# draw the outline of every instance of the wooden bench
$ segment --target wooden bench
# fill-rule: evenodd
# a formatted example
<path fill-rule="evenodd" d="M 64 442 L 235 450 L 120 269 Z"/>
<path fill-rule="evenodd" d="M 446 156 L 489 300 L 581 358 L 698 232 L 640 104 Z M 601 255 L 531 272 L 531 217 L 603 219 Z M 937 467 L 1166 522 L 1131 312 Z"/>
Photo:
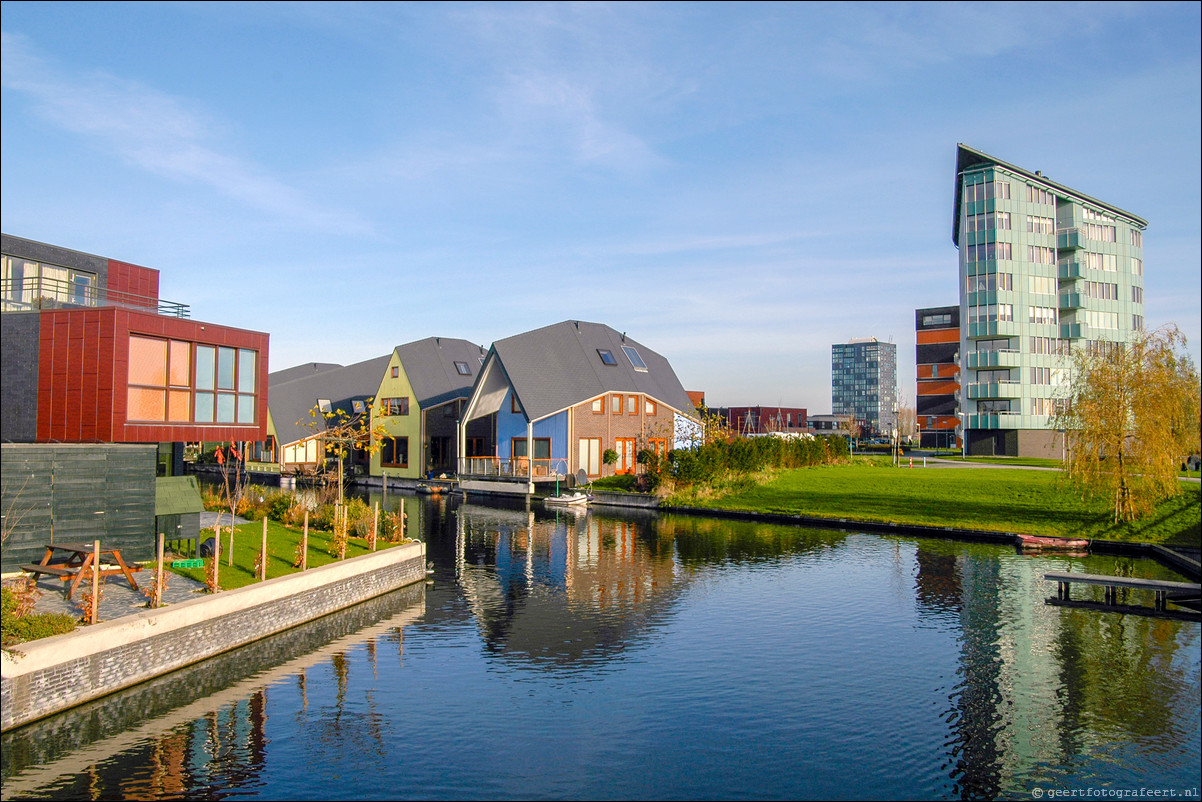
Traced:
<path fill-rule="evenodd" d="M 83 577 L 95 574 L 99 577 L 121 574 L 126 578 L 133 590 L 139 590 L 132 573 L 142 569 L 139 565 L 126 565 L 118 549 L 99 549 L 100 557 L 110 556 L 116 565 L 107 565 L 102 562 L 94 566 L 94 546 L 86 543 L 55 543 L 46 545 L 45 555 L 41 563 L 21 565 L 21 569 L 33 574 L 35 578 L 41 574 L 60 577 L 67 585 L 67 598 L 71 600 Z M 66 554 L 65 560 L 55 562 L 54 557 L 58 551 Z"/>
<path fill-rule="evenodd" d="M 62 568 L 55 566 L 35 564 L 23 564 L 19 566 L 21 570 L 32 573 L 35 577 L 40 574 L 62 577 L 73 577 L 77 571 L 72 569 Z"/>
<path fill-rule="evenodd" d="M 1044 574 L 1044 579 L 1058 582 L 1058 598 L 1066 600 L 1070 598 L 1070 588 L 1073 583 L 1100 585 L 1105 587 L 1105 599 L 1107 603 L 1115 603 L 1117 599 L 1117 590 L 1121 587 L 1155 591 L 1155 606 L 1157 610 L 1164 610 L 1170 591 L 1196 597 L 1202 590 L 1202 585 L 1194 583 L 1066 572 L 1049 572 Z"/>

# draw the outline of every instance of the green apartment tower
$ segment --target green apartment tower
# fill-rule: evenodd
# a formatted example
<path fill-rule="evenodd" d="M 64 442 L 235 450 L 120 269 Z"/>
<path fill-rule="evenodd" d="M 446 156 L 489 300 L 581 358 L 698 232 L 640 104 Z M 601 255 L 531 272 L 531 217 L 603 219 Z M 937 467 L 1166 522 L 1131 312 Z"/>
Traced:
<path fill-rule="evenodd" d="M 960 144 L 957 152 L 953 240 L 959 251 L 960 313 L 961 418 L 968 454 L 1044 457 L 1061 457 L 1062 438 L 1050 425 L 1054 402 L 1062 393 L 1071 348 L 1105 348 L 1128 342 L 1133 332 L 1144 328 L 1142 236 L 1148 222 L 1129 212 L 1049 180 L 1038 171 L 1030 172 Z"/>

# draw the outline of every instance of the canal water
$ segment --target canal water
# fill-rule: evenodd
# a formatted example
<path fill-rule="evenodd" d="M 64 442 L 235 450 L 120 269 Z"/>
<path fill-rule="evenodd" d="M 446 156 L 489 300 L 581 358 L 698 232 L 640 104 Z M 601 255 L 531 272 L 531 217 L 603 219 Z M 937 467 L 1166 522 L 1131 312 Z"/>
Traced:
<path fill-rule="evenodd" d="M 433 579 L 4 736 L 2 774 L 4 799 L 546 799 L 569 798 L 692 799 L 994 799 L 1161 789 L 1198 799 L 1200 638 L 1197 622 L 1049 605 L 1056 586 L 1041 579 L 1049 569 L 1180 579 L 1152 561 L 1096 556 L 1025 556 L 1012 547 L 757 524 L 687 516 L 557 512 L 393 495 L 385 503 L 403 503 L 435 566 Z M 1119 602 L 1148 605 L 1151 599 L 1131 594 Z M 1102 601 L 1083 586 L 1073 596 Z"/>

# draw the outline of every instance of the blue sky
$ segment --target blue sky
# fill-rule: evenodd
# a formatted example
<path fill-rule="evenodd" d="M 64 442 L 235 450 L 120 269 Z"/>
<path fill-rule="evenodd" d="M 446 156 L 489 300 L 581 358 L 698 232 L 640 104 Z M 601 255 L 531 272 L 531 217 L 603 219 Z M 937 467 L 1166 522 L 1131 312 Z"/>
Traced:
<path fill-rule="evenodd" d="M 270 332 L 273 370 L 309 361 L 352 363 L 426 336 L 461 337 L 482 344 L 567 318 L 605 322 L 669 357 L 686 388 L 705 391 L 710 405 L 780 404 L 830 412 L 830 344 L 868 335 L 898 343 L 899 392 L 914 398 L 914 309 L 958 302 L 951 220 L 956 145 L 959 141 L 1144 217 L 1147 325 L 1178 324 L 1199 360 L 1200 287 L 1200 4 L 571 4 L 3 3 L 1 212 L 3 232 L 160 269 L 162 298 L 189 304 L 196 319 Z"/>

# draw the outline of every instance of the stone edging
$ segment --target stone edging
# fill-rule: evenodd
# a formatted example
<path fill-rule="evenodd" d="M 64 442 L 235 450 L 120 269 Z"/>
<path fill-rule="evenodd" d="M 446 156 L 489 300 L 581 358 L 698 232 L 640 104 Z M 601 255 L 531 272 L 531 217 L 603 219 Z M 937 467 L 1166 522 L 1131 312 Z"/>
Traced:
<path fill-rule="evenodd" d="M 20 644 L 0 654 L 0 729 L 5 731 L 284 630 L 392 590 L 425 579 L 425 543 L 415 543 L 398 546 L 256 584 L 93 625 L 74 632 Z"/>

